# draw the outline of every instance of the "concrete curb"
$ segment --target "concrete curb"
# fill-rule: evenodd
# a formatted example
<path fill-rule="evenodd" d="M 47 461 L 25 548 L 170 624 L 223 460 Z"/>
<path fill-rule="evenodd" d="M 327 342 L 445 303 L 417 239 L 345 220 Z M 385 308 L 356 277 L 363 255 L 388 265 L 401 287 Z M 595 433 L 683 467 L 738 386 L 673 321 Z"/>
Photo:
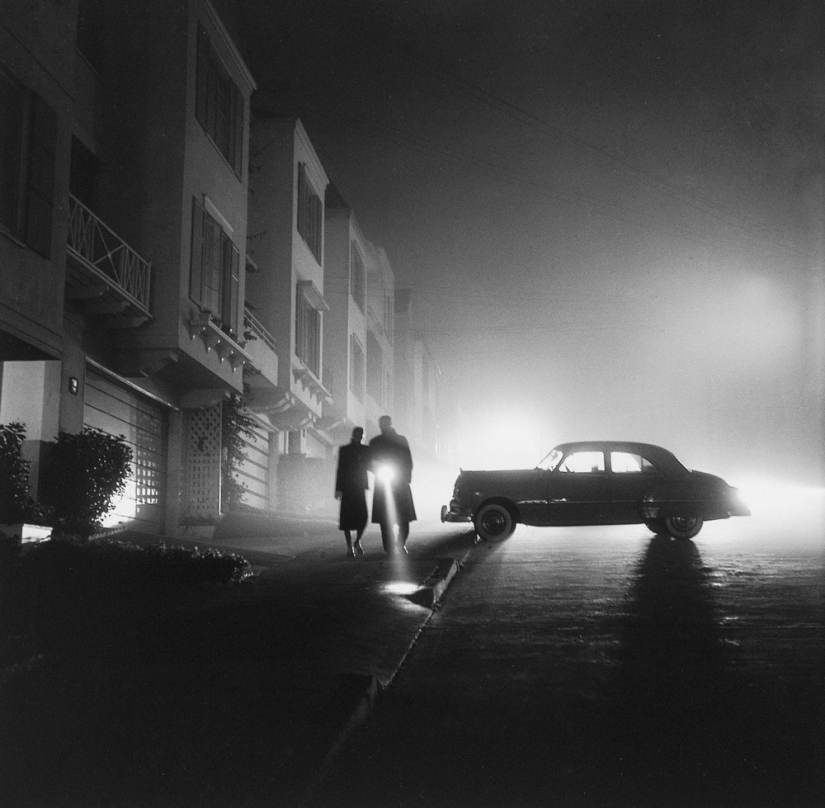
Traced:
<path fill-rule="evenodd" d="M 406 598 L 419 605 L 425 606 L 433 611 L 423 622 L 397 664 L 391 677 L 382 683 L 377 676 L 364 677 L 366 680 L 364 690 L 344 726 L 330 746 L 322 762 L 301 794 L 300 805 L 306 805 L 311 802 L 318 788 L 328 774 L 344 746 L 355 731 L 364 724 L 372 713 L 381 693 L 388 690 L 398 671 L 403 665 L 431 618 L 448 586 L 459 570 L 464 565 L 472 550 L 467 550 L 460 560 L 448 558 L 438 560 L 436 569 L 422 583 L 418 590 Z"/>
<path fill-rule="evenodd" d="M 421 585 L 418 590 L 407 597 L 414 603 L 433 609 L 437 607 L 440 600 L 450 583 L 466 559 L 466 554 L 460 562 L 454 559 L 439 559 L 435 570 Z"/>

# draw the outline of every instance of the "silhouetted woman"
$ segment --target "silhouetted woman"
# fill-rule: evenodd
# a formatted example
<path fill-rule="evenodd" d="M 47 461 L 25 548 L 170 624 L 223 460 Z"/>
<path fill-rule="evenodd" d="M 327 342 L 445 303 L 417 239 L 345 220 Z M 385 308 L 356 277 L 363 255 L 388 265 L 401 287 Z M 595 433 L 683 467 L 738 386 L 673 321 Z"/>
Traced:
<path fill-rule="evenodd" d="M 350 443 L 339 447 L 335 491 L 336 499 L 340 500 L 339 529 L 343 530 L 347 545 L 347 556 L 353 557 L 364 552 L 360 542 L 368 521 L 366 492 L 369 486 L 368 477 L 368 447 L 362 443 L 364 429 L 356 426 L 353 430 Z M 352 534 L 354 530 L 356 535 L 353 543 Z"/>

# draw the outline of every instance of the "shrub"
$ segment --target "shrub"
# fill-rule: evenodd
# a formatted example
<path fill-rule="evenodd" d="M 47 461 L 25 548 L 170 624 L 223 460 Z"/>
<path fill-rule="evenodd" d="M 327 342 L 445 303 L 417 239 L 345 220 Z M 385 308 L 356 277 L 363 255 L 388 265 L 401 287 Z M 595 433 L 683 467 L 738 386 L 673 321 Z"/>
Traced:
<path fill-rule="evenodd" d="M 43 500 L 54 509 L 57 526 L 63 532 L 85 537 L 90 536 L 111 508 L 115 497 L 123 493 L 129 475 L 132 452 L 122 435 L 117 437 L 97 429 L 86 427 L 80 434 L 60 432 L 57 440 L 51 444 L 42 480 Z"/>
<path fill-rule="evenodd" d="M 186 589 L 208 583 L 219 584 L 238 583 L 251 576 L 251 567 L 243 557 L 214 550 L 203 551 L 176 546 L 154 545 L 143 548 L 131 544 L 108 540 L 84 542 L 63 538 L 37 545 L 27 554 L 26 563 L 41 583 L 54 592 L 60 592 L 60 599 L 94 598 L 100 601 L 111 603 L 125 599 L 134 602 L 136 598 L 147 597 L 160 590 Z"/>
<path fill-rule="evenodd" d="M 30 472 L 31 464 L 22 458 L 22 448 L 26 432 L 23 423 L 13 422 L 8 424 L 0 424 L 0 524 L 11 524 L 19 522 L 32 522 L 40 524 L 50 524 L 49 517 L 45 510 L 29 496 Z"/>
<path fill-rule="evenodd" d="M 25 438 L 25 426 L 20 423 L 0 424 L 0 523 L 11 523 L 22 521 L 23 513 L 28 495 L 30 464 L 22 458 L 22 445 Z"/>

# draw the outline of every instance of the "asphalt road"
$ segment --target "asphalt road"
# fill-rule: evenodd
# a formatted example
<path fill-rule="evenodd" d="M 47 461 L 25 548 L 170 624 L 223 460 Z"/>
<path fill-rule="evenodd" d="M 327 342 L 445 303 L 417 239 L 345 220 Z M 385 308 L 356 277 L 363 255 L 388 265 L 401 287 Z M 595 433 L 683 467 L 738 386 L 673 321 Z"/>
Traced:
<path fill-rule="evenodd" d="M 505 544 L 481 544 L 448 591 L 446 599 L 368 723 L 356 734 L 315 797 L 315 806 L 738 806 L 822 806 L 824 640 L 823 621 L 823 495 L 788 491 L 783 498 L 768 497 L 752 503 L 753 517 L 708 524 L 696 539 L 687 543 L 654 537 L 641 526 L 547 529 L 520 527 Z M 426 527 L 419 523 L 410 544 L 425 553 L 428 542 L 454 526 Z"/>

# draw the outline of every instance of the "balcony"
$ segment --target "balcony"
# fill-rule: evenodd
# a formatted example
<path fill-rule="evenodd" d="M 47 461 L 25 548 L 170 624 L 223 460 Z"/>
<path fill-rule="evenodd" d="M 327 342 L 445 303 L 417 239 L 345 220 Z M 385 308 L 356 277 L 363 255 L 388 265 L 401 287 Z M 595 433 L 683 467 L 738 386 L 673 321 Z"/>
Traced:
<path fill-rule="evenodd" d="M 221 365 L 227 360 L 232 369 L 233 373 L 252 360 L 250 354 L 231 336 L 224 331 L 212 315 L 208 312 L 201 312 L 190 318 L 188 325 L 190 337 L 193 341 L 200 336 L 207 353 L 214 351 Z"/>
<path fill-rule="evenodd" d="M 250 362 L 246 367 L 249 384 L 254 387 L 269 388 L 278 387 L 278 366 L 279 361 L 276 340 L 266 328 L 255 316 L 247 306 L 244 310 L 244 336 L 246 340 L 244 347 L 250 357 Z"/>
<path fill-rule="evenodd" d="M 74 196 L 69 197 L 70 218 L 67 257 L 66 298 L 75 302 L 83 314 L 96 320 L 101 327 L 109 329 L 124 329 L 138 327 L 152 318 L 149 307 L 150 295 L 151 265 Z"/>

